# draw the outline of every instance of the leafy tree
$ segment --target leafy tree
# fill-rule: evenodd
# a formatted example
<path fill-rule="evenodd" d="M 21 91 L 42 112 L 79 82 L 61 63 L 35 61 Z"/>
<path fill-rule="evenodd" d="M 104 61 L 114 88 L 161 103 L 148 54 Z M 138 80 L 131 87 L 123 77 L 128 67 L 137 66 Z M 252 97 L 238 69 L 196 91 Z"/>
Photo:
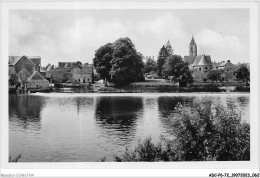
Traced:
<path fill-rule="evenodd" d="M 226 107 L 221 104 L 214 104 L 211 100 L 207 99 L 196 105 L 192 109 L 180 107 L 177 111 L 178 114 L 172 120 L 175 138 L 173 145 L 175 154 L 175 159 L 180 160 L 192 161 L 211 160 L 227 161 L 230 160 L 250 160 L 250 124 L 241 121 L 241 113 L 236 109 L 236 105 L 232 102 L 228 102 Z"/>
<path fill-rule="evenodd" d="M 212 81 L 214 83 L 215 80 L 216 82 L 219 81 L 221 81 L 221 71 L 219 70 L 211 70 L 207 72 L 207 79 Z"/>
<path fill-rule="evenodd" d="M 81 61 L 77 61 L 76 64 L 78 66 L 82 66 L 82 65 Z"/>
<path fill-rule="evenodd" d="M 116 58 L 122 58 L 127 55 L 133 54 L 137 54 L 137 52 L 134 45 L 130 39 L 131 38 L 125 37 L 127 38 L 121 38 L 115 41 L 112 46 L 114 51 L 113 52 L 113 57 Z"/>
<path fill-rule="evenodd" d="M 113 44 L 109 43 L 101 47 L 96 51 L 94 60 L 94 65 L 101 78 L 112 82 L 118 86 L 123 85 L 130 84 L 128 83 L 144 80 L 143 72 L 144 68 L 144 65 L 142 61 L 142 55 L 136 51 L 135 47 L 131 40 L 127 38 L 121 38 L 115 41 Z"/>
<path fill-rule="evenodd" d="M 173 77 L 173 81 L 176 82 L 181 82 L 179 81 L 191 83 L 193 82 L 193 78 L 190 71 L 189 70 L 188 66 L 189 64 L 183 61 L 181 56 L 176 55 L 172 55 L 167 59 L 165 65 L 164 63 L 162 74 L 164 78 L 167 78 L 171 76 Z"/>
<path fill-rule="evenodd" d="M 169 56 L 168 50 L 166 49 L 164 45 L 163 45 L 159 52 L 158 58 L 157 61 L 157 68 L 158 76 L 161 77 L 162 77 L 163 64 L 164 65 L 166 61 L 166 60 Z"/>
<path fill-rule="evenodd" d="M 61 80 L 62 83 L 65 83 L 69 81 L 71 82 L 72 76 L 72 74 L 68 72 L 64 72 L 62 77 Z"/>
<path fill-rule="evenodd" d="M 10 74 L 9 83 L 10 86 L 17 85 L 19 83 L 18 80 L 18 76 L 15 74 Z"/>
<path fill-rule="evenodd" d="M 127 55 L 121 58 L 114 58 L 111 63 L 112 63 L 112 68 L 110 72 L 112 81 L 114 83 L 118 86 L 126 85 L 132 82 L 135 82 L 144 80 L 143 72 L 144 64 L 143 64 L 141 55 L 135 54 L 129 54 L 131 55 Z"/>
<path fill-rule="evenodd" d="M 169 40 L 168 40 L 165 46 L 165 47 L 168 52 L 169 57 L 170 56 L 174 54 L 173 49 Z"/>
<path fill-rule="evenodd" d="M 197 82 L 206 82 L 207 80 L 207 73 L 199 71 L 196 69 L 192 69 L 191 71 L 194 78 L 194 81 Z"/>
<path fill-rule="evenodd" d="M 155 60 L 149 57 L 146 62 L 145 67 L 145 73 L 148 73 L 152 71 L 156 71 L 157 69 L 157 64 Z"/>
<path fill-rule="evenodd" d="M 173 50 L 171 45 L 169 41 L 169 39 L 166 44 L 162 46 L 162 48 L 160 49 L 157 61 L 157 68 L 158 76 L 161 77 L 162 77 L 162 73 L 163 67 L 166 62 L 167 58 L 171 57 L 173 54 Z"/>
<path fill-rule="evenodd" d="M 112 46 L 113 48 L 113 58 L 111 61 L 112 68 L 110 69 L 111 80 L 114 84 L 118 86 L 122 85 L 126 85 L 132 82 L 136 82 L 139 81 L 144 80 L 143 72 L 144 68 L 144 65 L 142 59 L 142 55 L 136 51 L 135 47 L 130 38 L 126 37 L 127 38 L 121 38 L 115 41 Z"/>
<path fill-rule="evenodd" d="M 77 61 L 74 65 L 76 67 L 80 68 L 81 70 L 82 66 L 82 62 L 81 61 Z"/>
<path fill-rule="evenodd" d="M 250 73 L 248 69 L 245 65 L 242 64 L 242 66 L 241 64 L 238 70 L 234 72 L 235 77 L 239 80 L 242 80 L 248 83 L 250 80 Z"/>
<path fill-rule="evenodd" d="M 110 63 L 113 58 L 113 51 L 112 44 L 110 43 L 105 44 L 107 45 L 102 46 L 97 50 L 96 50 L 95 54 L 95 58 L 93 60 L 94 66 L 96 69 L 97 73 L 101 74 L 100 75 L 100 78 L 105 80 L 106 82 L 109 81 L 110 81 L 110 69 L 112 68 L 111 63 Z"/>

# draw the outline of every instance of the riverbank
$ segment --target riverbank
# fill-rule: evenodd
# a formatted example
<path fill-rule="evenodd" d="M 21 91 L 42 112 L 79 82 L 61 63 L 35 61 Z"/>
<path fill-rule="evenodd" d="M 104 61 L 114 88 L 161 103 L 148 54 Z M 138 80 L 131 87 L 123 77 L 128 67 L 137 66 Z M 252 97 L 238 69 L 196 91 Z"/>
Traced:
<path fill-rule="evenodd" d="M 103 93 L 172 93 L 177 92 L 175 93 L 186 92 L 250 92 L 250 86 L 246 86 L 246 84 L 247 83 L 238 81 L 232 82 L 214 82 L 216 83 L 208 82 L 196 82 L 187 86 L 188 87 L 181 87 L 176 83 L 170 82 L 166 80 L 162 79 L 151 79 L 143 82 L 138 82 L 132 83 L 127 86 L 121 87 L 106 87 L 102 86 L 96 91 Z"/>
<path fill-rule="evenodd" d="M 162 86 L 158 85 L 160 86 L 137 86 L 117 87 L 100 87 L 98 91 L 98 92 L 103 93 L 176 93 L 189 92 L 187 93 L 196 92 L 250 92 L 250 87 L 248 86 L 222 86 L 198 86 L 180 87 L 172 85 L 166 85 Z"/>
<path fill-rule="evenodd" d="M 102 84 L 95 83 L 90 86 L 88 85 L 78 85 L 76 86 L 68 85 L 60 87 L 51 87 L 43 89 L 30 89 L 26 91 L 18 90 L 9 90 L 9 94 L 13 94 L 34 93 L 39 92 L 44 93 L 48 92 L 67 93 L 182 93 L 205 92 L 250 92 L 250 86 L 246 86 L 244 82 L 231 82 L 207 83 L 208 82 L 200 83 L 194 83 L 185 87 L 180 87 L 174 83 L 161 80 L 147 80 L 149 81 L 132 83 L 127 86 L 121 87 L 106 87 Z"/>

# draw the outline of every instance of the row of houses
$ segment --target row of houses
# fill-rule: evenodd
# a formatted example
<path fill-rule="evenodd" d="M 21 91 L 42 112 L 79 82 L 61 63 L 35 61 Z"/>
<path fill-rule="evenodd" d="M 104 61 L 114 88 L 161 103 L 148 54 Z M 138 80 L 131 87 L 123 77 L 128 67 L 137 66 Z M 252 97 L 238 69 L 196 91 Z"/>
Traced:
<path fill-rule="evenodd" d="M 93 83 L 94 81 L 94 74 L 93 65 L 83 64 L 85 65 L 80 65 L 74 62 L 59 62 L 58 65 L 58 67 L 54 68 L 52 65 L 52 67 L 48 67 L 51 65 L 47 65 L 47 66 L 48 68 L 45 70 L 46 76 L 47 79 L 52 82 L 65 83 L 81 84 L 88 83 Z"/>
<path fill-rule="evenodd" d="M 17 77 L 20 87 L 31 88 L 45 88 L 49 87 L 49 84 L 54 82 L 63 83 L 72 83 L 76 84 L 83 83 L 93 83 L 94 77 L 93 66 L 85 64 L 86 65 L 81 65 L 74 62 L 59 62 L 57 67 L 52 66 L 54 65 L 49 64 L 45 67 L 41 67 L 41 57 L 37 56 L 9 56 L 9 81 L 12 76 Z"/>

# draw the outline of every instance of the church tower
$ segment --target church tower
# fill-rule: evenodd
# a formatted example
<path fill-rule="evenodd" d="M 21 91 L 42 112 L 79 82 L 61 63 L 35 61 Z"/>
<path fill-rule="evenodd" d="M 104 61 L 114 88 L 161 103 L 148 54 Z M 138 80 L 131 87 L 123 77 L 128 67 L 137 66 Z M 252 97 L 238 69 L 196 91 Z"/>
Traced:
<path fill-rule="evenodd" d="M 193 35 L 189 46 L 189 52 L 190 56 L 197 56 L 197 46 L 195 41 L 193 37 Z"/>

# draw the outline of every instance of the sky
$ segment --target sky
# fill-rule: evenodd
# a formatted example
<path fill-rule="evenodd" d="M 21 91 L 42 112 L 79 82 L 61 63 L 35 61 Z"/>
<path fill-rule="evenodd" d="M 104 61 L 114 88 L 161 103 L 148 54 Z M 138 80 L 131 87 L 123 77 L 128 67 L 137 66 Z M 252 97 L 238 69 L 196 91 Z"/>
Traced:
<path fill-rule="evenodd" d="M 60 62 L 69 62 L 78 61 L 92 63 L 96 51 L 99 47 L 108 43 L 112 43 L 121 37 L 129 37 L 134 44 L 138 52 L 140 52 L 145 56 L 153 56 L 157 59 L 160 48 L 169 40 L 173 48 L 175 54 L 183 56 L 189 55 L 189 44 L 193 35 L 198 47 L 198 54 L 205 54 L 211 56 L 212 61 L 216 61 L 231 60 L 232 63 L 250 62 L 249 29 L 249 9 L 158 9 L 102 10 L 87 9 L 81 10 L 25 10 L 9 10 L 9 55 L 17 56 L 21 55 L 32 56 L 40 56 L 42 60 L 42 67 L 50 63 L 56 65 Z"/>

